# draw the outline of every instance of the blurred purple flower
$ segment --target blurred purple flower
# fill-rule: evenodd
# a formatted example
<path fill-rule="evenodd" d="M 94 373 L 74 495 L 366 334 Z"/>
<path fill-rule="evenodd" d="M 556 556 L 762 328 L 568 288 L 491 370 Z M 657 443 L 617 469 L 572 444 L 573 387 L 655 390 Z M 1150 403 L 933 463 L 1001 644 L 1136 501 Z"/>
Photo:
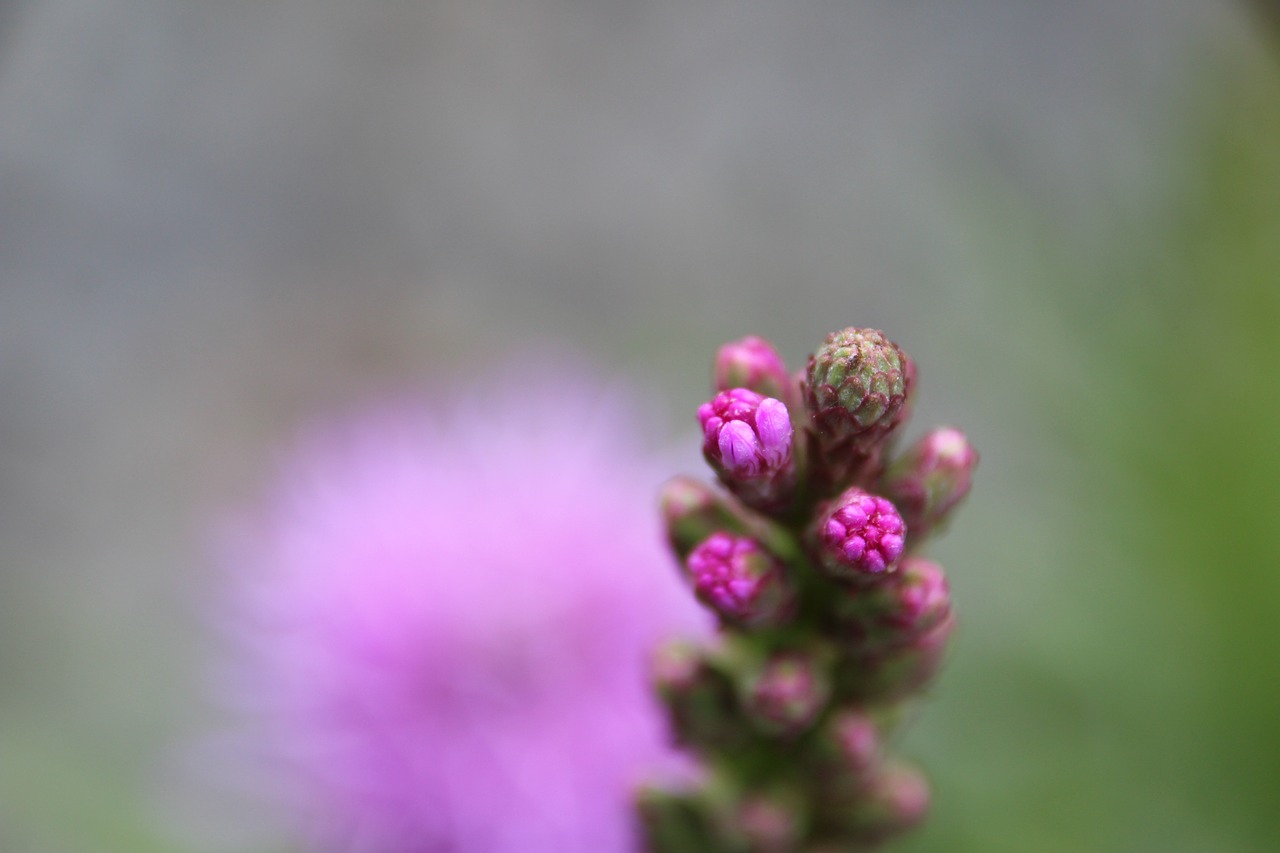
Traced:
<path fill-rule="evenodd" d="M 347 853 L 425 853 L 429 851 L 618 851 L 636 848 L 630 793 L 636 783 L 675 759 L 645 677 L 647 653 L 661 636 L 704 631 L 704 618 L 667 564 L 653 505 L 660 466 L 649 464 L 628 410 L 572 385 L 510 390 L 507 381 L 492 396 L 452 411 L 448 420 L 419 413 L 383 413 L 314 439 L 297 455 L 260 519 L 233 536 L 230 549 L 236 702 L 248 713 L 253 735 L 312 847 Z"/>

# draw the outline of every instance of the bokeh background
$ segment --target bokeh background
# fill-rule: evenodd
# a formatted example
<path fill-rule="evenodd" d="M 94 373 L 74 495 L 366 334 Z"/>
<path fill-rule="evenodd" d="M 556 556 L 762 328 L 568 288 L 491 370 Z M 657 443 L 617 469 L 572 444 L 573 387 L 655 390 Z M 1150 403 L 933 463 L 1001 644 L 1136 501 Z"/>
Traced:
<path fill-rule="evenodd" d="M 0 3 L 0 850 L 22 853 L 219 853 L 286 849 L 271 822 L 224 784 L 203 735 L 220 724 L 205 689 L 213 644 L 201 613 L 212 583 L 203 543 L 210 519 L 257 494 L 277 452 L 303 423 L 386 394 L 480 374 L 530 345 L 572 347 L 603 370 L 630 377 L 665 402 L 670 441 L 694 441 L 690 413 L 707 391 L 709 357 L 720 340 L 759 331 L 798 362 L 826 331 L 849 324 L 886 328 L 923 366 L 916 429 L 941 420 L 964 426 L 984 454 L 975 492 L 958 526 L 933 551 L 951 570 L 963 624 L 945 673 L 903 747 L 926 762 L 936 780 L 936 813 L 903 851 L 1275 851 L 1280 849 L 1280 46 L 1265 7 L 1211 0 L 1144 0 L 791 3 L 445 0 L 441 2 L 14 0 Z"/>

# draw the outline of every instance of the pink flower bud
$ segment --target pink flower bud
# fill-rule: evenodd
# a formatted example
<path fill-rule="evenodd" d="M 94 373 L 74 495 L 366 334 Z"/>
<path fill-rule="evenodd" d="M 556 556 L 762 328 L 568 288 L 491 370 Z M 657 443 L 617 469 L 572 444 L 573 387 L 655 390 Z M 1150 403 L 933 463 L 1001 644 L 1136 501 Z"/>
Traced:
<path fill-rule="evenodd" d="M 820 820 L 843 839 L 846 845 L 837 849 L 875 849 L 889 839 L 919 824 L 926 816 L 930 802 L 928 783 L 919 772 L 901 763 L 896 762 L 877 766 L 873 773 L 854 786 L 839 785 L 823 789 L 819 809 Z"/>
<path fill-rule="evenodd" d="M 969 491 L 979 456 L 962 432 L 952 428 L 938 428 L 927 434 L 888 468 L 883 479 L 885 492 L 899 508 L 912 532 L 913 544 L 944 524 Z"/>
<path fill-rule="evenodd" d="M 718 531 L 693 549 L 686 560 L 686 567 L 698 598 L 728 621 L 750 626 L 773 625 L 786 621 L 793 608 L 793 596 L 784 579 L 784 565 L 751 539 Z"/>
<path fill-rule="evenodd" d="M 883 620 L 913 636 L 917 636 L 931 630 L 951 613 L 951 604 L 947 579 L 941 567 L 935 562 L 916 557 L 903 560 L 891 583 L 890 605 L 883 616 Z"/>
<path fill-rule="evenodd" d="M 736 388 L 745 388 L 766 396 L 781 400 L 790 405 L 798 400 L 799 386 L 795 378 L 788 371 L 782 359 L 770 342 L 760 337 L 750 336 L 740 340 L 724 344 L 717 352 L 714 365 L 714 379 L 717 390 L 724 391 Z"/>
<path fill-rule="evenodd" d="M 672 640 L 659 645 L 650 659 L 650 675 L 659 697 L 667 710 L 672 731 L 678 743 L 697 752 L 739 748 L 748 734 L 748 726 L 741 720 L 733 682 L 717 663 L 712 652 L 687 641 Z"/>
<path fill-rule="evenodd" d="M 943 659 L 947 643 L 954 628 L 955 618 L 948 614 L 933 627 L 913 638 L 904 645 L 870 650 L 850 660 L 850 671 L 858 674 L 857 695 L 867 701 L 889 701 L 905 697 L 923 688 L 936 674 Z"/>
<path fill-rule="evenodd" d="M 689 690 L 695 686 L 702 662 L 702 655 L 698 646 L 689 641 L 681 639 L 673 639 L 662 642 L 653 652 L 650 663 L 651 677 L 655 687 L 661 695 L 666 695 Z"/>
<path fill-rule="evenodd" d="M 689 850 L 715 850 L 720 840 L 714 817 L 714 808 L 704 789 L 669 788 L 650 784 L 640 788 L 634 798 L 643 842 L 639 849 L 646 851 Z"/>
<path fill-rule="evenodd" d="M 837 715 L 831 722 L 829 736 L 834 742 L 844 772 L 854 779 L 865 779 L 880 763 L 880 737 L 875 724 L 870 716 L 861 711 L 847 710 Z"/>
<path fill-rule="evenodd" d="M 778 654 L 767 660 L 759 671 L 748 679 L 744 703 L 748 711 L 760 726 L 769 732 L 791 736 L 802 733 L 813 723 L 824 707 L 830 694 L 830 683 L 822 665 L 810 655 L 792 652 Z"/>
<path fill-rule="evenodd" d="M 741 507 L 709 485 L 691 477 L 677 476 L 663 485 L 660 495 L 660 508 L 669 544 L 682 561 L 695 546 L 713 533 L 722 530 L 740 532 L 745 524 L 739 515 Z"/>
<path fill-rule="evenodd" d="M 846 708 L 836 712 L 826 721 L 814 742 L 814 771 L 817 776 L 823 799 L 842 809 L 855 800 L 882 768 L 881 737 L 877 722 L 862 708 Z"/>
<path fill-rule="evenodd" d="M 794 804 L 775 797 L 753 793 L 738 804 L 734 820 L 735 833 L 750 853 L 787 853 L 795 850 L 803 828 L 799 812 Z"/>
<path fill-rule="evenodd" d="M 907 557 L 900 562 L 898 570 L 871 583 L 850 587 L 846 598 L 834 603 L 834 623 L 839 626 L 844 647 L 857 654 L 882 653 L 905 646 L 930 631 L 950 615 L 951 607 L 948 584 L 942 568 L 935 563 L 918 557 Z"/>
<path fill-rule="evenodd" d="M 891 502 L 884 498 L 873 495 L 857 487 L 852 487 L 828 504 L 819 516 L 816 535 L 820 561 L 830 574 L 838 578 L 859 579 L 891 572 L 904 549 L 905 524 Z"/>
<path fill-rule="evenodd" d="M 711 401 L 699 407 L 698 418 L 704 435 L 703 454 L 724 484 L 746 504 L 762 511 L 775 511 L 785 507 L 795 490 L 797 475 L 793 449 L 793 430 L 787 406 L 778 399 L 765 397 L 744 387 L 718 393 Z"/>
<path fill-rule="evenodd" d="M 927 781 L 919 772 L 901 763 L 888 764 L 863 791 L 858 805 L 851 813 L 851 833 L 869 843 L 878 844 L 919 824 L 926 816 L 930 803 L 930 793 Z"/>

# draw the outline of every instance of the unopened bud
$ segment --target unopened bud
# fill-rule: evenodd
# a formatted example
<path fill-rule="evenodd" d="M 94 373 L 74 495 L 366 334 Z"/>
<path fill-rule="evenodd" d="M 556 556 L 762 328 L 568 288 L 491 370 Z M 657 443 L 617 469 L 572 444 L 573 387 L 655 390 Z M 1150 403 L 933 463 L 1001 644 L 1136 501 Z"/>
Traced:
<path fill-rule="evenodd" d="M 748 626 L 778 625 L 786 621 L 792 614 L 795 599 L 785 579 L 785 567 L 778 559 L 766 551 L 753 539 L 718 531 L 695 547 L 686 558 L 686 568 L 698 598 L 727 621 Z"/>
<path fill-rule="evenodd" d="M 747 680 L 743 705 L 761 728 L 772 733 L 790 736 L 800 734 L 811 726 L 825 706 L 830 694 L 830 682 L 824 664 L 813 656 L 797 652 L 786 652 L 777 654 L 766 660 L 761 668 Z"/>
<path fill-rule="evenodd" d="M 650 664 L 650 674 L 659 697 L 667 708 L 672 730 L 678 743 L 699 752 L 715 749 L 730 749 L 741 743 L 746 734 L 731 678 L 718 667 L 708 651 L 687 641 L 673 640 L 662 644 L 654 651 Z"/>
<path fill-rule="evenodd" d="M 871 651 L 852 660 L 857 676 L 855 692 L 864 700 L 888 701 L 905 697 L 920 690 L 935 676 L 944 657 L 947 642 L 954 628 L 955 618 L 949 615 L 933 627 L 901 647 Z"/>
<path fill-rule="evenodd" d="M 884 441 L 905 418 L 907 401 L 915 375 L 909 357 L 879 330 L 847 328 L 828 336 L 824 344 L 808 360 L 804 391 L 816 453 L 813 465 L 834 489 L 846 484 L 877 460 Z"/>
<path fill-rule="evenodd" d="M 926 633 L 948 617 L 951 611 L 949 587 L 944 571 L 937 563 L 922 558 L 914 557 L 904 560 L 895 576 L 888 584 L 890 596 L 888 604 L 882 615 L 882 621 L 903 631 L 906 636 L 913 637 Z"/>
<path fill-rule="evenodd" d="M 858 800 L 862 793 L 881 771 L 883 765 L 881 728 L 879 722 L 867 711 L 858 707 L 848 707 L 835 712 L 823 724 L 812 744 L 809 770 L 815 782 L 813 789 L 825 808 L 842 812 Z"/>
<path fill-rule="evenodd" d="M 868 843 L 879 843 L 916 826 L 925 819 L 930 803 L 930 793 L 928 783 L 922 774 L 905 764 L 893 763 L 883 767 L 881 771 L 863 790 L 856 806 L 850 810 L 848 827 L 852 834 Z"/>
<path fill-rule="evenodd" d="M 859 580 L 893 571 L 904 548 L 906 528 L 901 517 L 891 502 L 884 498 L 873 495 L 857 487 L 852 487 L 827 504 L 819 515 L 814 537 L 820 562 L 830 575 L 840 579 Z"/>
<path fill-rule="evenodd" d="M 779 399 L 790 406 L 798 402 L 799 386 L 794 376 L 789 373 L 781 357 L 769 341 L 754 335 L 728 343 L 721 346 L 716 355 L 714 365 L 714 380 L 717 391 L 725 391 L 737 388 L 745 388 L 765 396 Z"/>
<path fill-rule="evenodd" d="M 803 827 L 799 809 L 792 803 L 777 797 L 755 794 L 747 797 L 738 805 L 734 819 L 734 834 L 749 853 L 787 853 L 794 850 L 802 834 Z"/>
<path fill-rule="evenodd" d="M 906 557 L 901 561 L 897 570 L 872 584 L 863 584 L 850 589 L 847 598 L 837 602 L 834 609 L 846 646 L 861 652 L 892 649 L 906 646 L 931 630 L 948 617 L 952 609 L 946 575 L 937 563 L 918 557 Z"/>
<path fill-rule="evenodd" d="M 913 544 L 946 523 L 957 506 L 969 492 L 973 473 L 979 456 L 962 432 L 952 428 L 939 428 L 927 434 L 888 468 L 883 479 L 885 492 L 900 510 L 912 533 Z"/>
<path fill-rule="evenodd" d="M 748 506 L 768 512 L 785 508 L 796 488 L 797 473 L 793 443 L 793 430 L 787 406 L 778 399 L 765 397 L 746 388 L 737 388 L 718 393 L 715 398 L 699 407 L 697 415 L 704 434 L 703 454 L 723 483 Z"/>
<path fill-rule="evenodd" d="M 880 736 L 874 720 L 866 712 L 855 710 L 844 710 L 832 719 L 825 734 L 833 749 L 840 775 L 854 782 L 860 782 L 870 777 L 880 765 Z"/>
<path fill-rule="evenodd" d="M 697 645 L 689 641 L 681 639 L 672 639 L 661 643 L 653 652 L 650 663 L 651 677 L 655 687 L 661 695 L 672 695 L 682 692 L 686 692 L 694 688 L 703 662 L 703 653 Z"/>
<path fill-rule="evenodd" d="M 683 561 L 696 545 L 718 531 L 742 532 L 742 521 L 729 501 L 709 485 L 691 477 L 677 476 L 663 485 L 659 501 L 669 543 L 678 557 Z"/>
<path fill-rule="evenodd" d="M 650 785 L 641 788 L 636 795 L 635 802 L 646 851 L 691 850 L 713 850 L 718 840 L 712 815 L 713 810 L 700 791 L 669 790 L 659 786 Z"/>

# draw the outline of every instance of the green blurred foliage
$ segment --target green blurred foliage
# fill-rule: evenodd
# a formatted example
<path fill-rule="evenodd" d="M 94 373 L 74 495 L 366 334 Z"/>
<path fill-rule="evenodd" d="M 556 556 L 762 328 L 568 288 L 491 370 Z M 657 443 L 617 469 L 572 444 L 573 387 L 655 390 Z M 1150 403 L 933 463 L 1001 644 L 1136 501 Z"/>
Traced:
<path fill-rule="evenodd" d="M 992 405 L 1020 408 L 1040 445 L 982 448 L 988 471 L 1008 474 L 1006 482 L 976 481 L 974 498 L 944 548 L 965 625 L 951 665 L 908 744 L 935 772 L 936 810 L 929 827 L 901 847 L 910 851 L 1272 851 L 1280 848 L 1280 519 L 1280 77 L 1274 64 L 1243 61 L 1213 70 L 1169 200 L 1153 213 L 1102 209 L 1108 239 L 1086 247 L 1054 228 L 1049 213 L 1012 189 L 979 203 L 990 285 L 978 296 L 993 322 L 990 336 L 960 354 L 993 366 L 980 391 Z"/>

